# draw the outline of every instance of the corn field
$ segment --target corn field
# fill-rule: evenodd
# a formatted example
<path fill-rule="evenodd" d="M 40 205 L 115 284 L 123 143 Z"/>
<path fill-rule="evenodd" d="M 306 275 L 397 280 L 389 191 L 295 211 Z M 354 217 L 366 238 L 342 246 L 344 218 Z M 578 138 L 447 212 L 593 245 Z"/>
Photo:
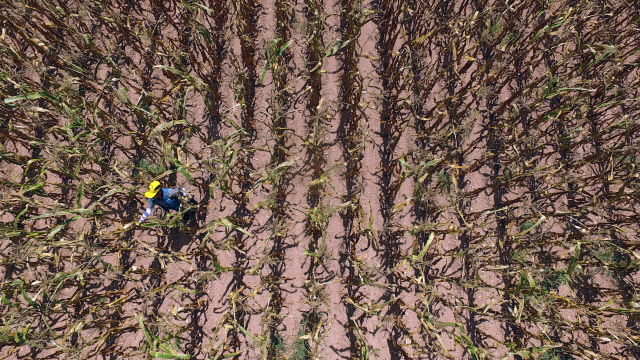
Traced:
<path fill-rule="evenodd" d="M 628 0 L 300 0 L 146 0 L 0 0 L 0 359 L 522 359 L 640 359 L 640 170 L 636 170 L 640 145 L 640 3 Z M 154 179 L 169 187 L 186 187 L 199 203 L 169 214 L 156 208 L 148 221 L 135 225 L 147 204 L 143 194 Z M 182 221 L 186 211 L 196 214 L 189 222 Z"/>

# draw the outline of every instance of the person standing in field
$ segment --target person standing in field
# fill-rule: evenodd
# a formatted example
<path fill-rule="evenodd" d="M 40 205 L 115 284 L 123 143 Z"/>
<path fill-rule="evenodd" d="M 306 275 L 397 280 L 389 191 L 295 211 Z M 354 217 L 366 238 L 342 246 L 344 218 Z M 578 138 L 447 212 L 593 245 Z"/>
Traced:
<path fill-rule="evenodd" d="M 181 205 L 181 197 L 189 200 L 185 201 L 191 204 L 195 204 L 195 200 L 187 198 L 189 195 L 184 187 L 179 189 L 169 188 L 162 188 L 160 181 L 153 181 L 149 186 L 149 190 L 144 194 L 148 200 L 148 204 L 147 208 L 140 218 L 139 223 L 144 222 L 151 214 L 153 208 L 156 204 L 166 212 L 170 212 L 170 210 L 180 211 Z M 188 221 L 188 214 L 185 214 L 185 221 Z"/>

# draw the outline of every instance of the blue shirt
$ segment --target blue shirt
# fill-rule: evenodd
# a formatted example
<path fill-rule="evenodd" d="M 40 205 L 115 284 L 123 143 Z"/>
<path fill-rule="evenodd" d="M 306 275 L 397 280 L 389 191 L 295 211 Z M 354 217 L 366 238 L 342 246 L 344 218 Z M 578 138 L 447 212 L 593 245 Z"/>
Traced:
<path fill-rule="evenodd" d="M 148 205 L 146 210 L 141 217 L 139 221 L 144 222 L 150 215 L 154 206 L 157 205 L 167 212 L 170 210 L 180 211 L 180 204 L 179 195 L 187 196 L 186 189 L 184 188 L 179 189 L 165 188 L 160 189 L 162 193 L 162 197 L 158 198 L 156 197 L 148 199 Z"/>

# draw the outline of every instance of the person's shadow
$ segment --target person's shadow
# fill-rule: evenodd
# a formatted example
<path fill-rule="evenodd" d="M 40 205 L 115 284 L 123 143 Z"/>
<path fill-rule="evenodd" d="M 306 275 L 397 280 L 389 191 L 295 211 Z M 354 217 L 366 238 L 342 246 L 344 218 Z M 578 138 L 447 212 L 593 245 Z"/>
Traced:
<path fill-rule="evenodd" d="M 198 228 L 197 208 L 191 208 L 182 215 L 182 222 L 179 227 L 168 228 L 167 236 L 162 236 L 158 244 L 160 247 L 165 248 L 173 252 L 180 252 L 184 246 L 188 245 L 194 238 L 194 236 Z M 191 198 L 184 203 L 188 206 L 198 205 L 198 202 Z M 176 217 L 180 215 L 172 215 Z"/>

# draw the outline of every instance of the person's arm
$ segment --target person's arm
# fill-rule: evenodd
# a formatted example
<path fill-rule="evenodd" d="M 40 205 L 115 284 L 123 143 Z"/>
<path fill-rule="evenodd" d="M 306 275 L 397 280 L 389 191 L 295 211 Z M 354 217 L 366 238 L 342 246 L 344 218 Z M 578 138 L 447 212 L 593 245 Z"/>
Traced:
<path fill-rule="evenodd" d="M 148 199 L 148 205 L 146 210 L 142 215 L 139 220 L 140 223 L 145 222 L 147 218 L 151 215 L 152 209 L 154 205 L 153 199 Z"/>
<path fill-rule="evenodd" d="M 179 189 L 169 189 L 168 196 L 169 198 L 176 199 L 178 198 L 178 195 L 185 197 L 188 196 L 188 191 L 187 193 L 186 188 L 183 187 Z"/>

